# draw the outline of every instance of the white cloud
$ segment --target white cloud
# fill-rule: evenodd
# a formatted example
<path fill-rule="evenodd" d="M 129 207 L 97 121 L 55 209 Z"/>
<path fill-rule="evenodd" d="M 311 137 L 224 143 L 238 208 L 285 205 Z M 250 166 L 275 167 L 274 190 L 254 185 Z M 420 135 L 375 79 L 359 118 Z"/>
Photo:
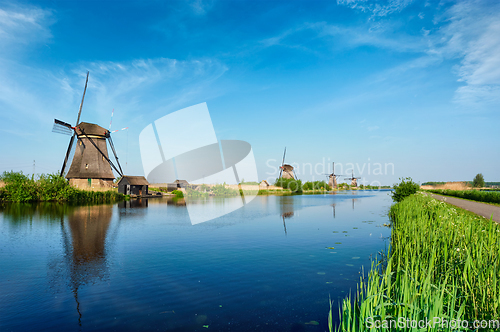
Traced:
<path fill-rule="evenodd" d="M 500 89 L 500 4 L 483 1 L 462 1 L 451 7 L 441 19 L 446 23 L 440 30 L 437 36 L 434 49 L 445 56 L 458 58 L 460 62 L 457 72 L 459 81 L 467 85 L 458 88 L 456 92 L 455 101 L 465 104 L 499 102 L 498 93 Z"/>
<path fill-rule="evenodd" d="M 216 96 L 217 93 L 211 84 L 226 72 L 227 68 L 224 64 L 210 59 L 186 61 L 164 58 L 156 59 L 138 59 L 127 62 L 112 62 L 98 61 L 80 65 L 73 71 L 71 87 L 77 97 L 82 94 L 86 71 L 90 71 L 89 81 L 85 103 L 86 119 L 100 123 L 107 123 L 112 109 L 115 109 L 116 127 L 134 125 L 131 123 L 150 114 L 165 113 L 187 106 L 193 103 L 206 101 Z M 119 123 L 120 119 L 126 119 L 129 122 Z"/>
<path fill-rule="evenodd" d="M 375 1 L 359 0 L 337 0 L 337 4 L 347 6 L 353 9 L 360 10 L 364 12 L 372 12 L 372 18 L 377 17 L 383 17 L 388 16 L 396 12 L 400 12 L 414 1 L 412 0 L 379 0 Z"/>
<path fill-rule="evenodd" d="M 10 43 L 25 44 L 36 41 L 37 42 L 42 42 L 52 37 L 48 27 L 50 26 L 52 19 L 52 13 L 53 12 L 36 7 L 31 7 L 11 6 L 8 8 L 0 8 L 0 45 Z"/>
<path fill-rule="evenodd" d="M 194 12 L 199 15 L 204 15 L 213 5 L 213 1 L 211 0 L 194 0 L 190 2 L 190 5 Z"/>

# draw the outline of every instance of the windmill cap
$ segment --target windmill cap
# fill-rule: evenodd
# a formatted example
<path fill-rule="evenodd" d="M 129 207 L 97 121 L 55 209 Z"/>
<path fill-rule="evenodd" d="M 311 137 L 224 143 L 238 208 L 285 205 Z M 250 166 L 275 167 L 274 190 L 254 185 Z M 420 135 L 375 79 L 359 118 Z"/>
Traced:
<path fill-rule="evenodd" d="M 96 124 L 82 122 L 77 125 L 75 129 L 78 136 L 83 135 L 83 134 L 90 135 L 106 137 L 109 135 L 109 130 L 106 129 Z"/>

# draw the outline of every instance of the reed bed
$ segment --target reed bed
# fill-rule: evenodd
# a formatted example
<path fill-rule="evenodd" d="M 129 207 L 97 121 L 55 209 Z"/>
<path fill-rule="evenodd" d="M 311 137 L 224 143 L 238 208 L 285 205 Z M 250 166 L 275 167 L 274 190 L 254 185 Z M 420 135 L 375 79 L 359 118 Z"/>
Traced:
<path fill-rule="evenodd" d="M 417 193 L 392 206 L 390 213 L 392 228 L 391 246 L 388 252 L 387 258 L 373 263 L 366 279 L 361 279 L 356 292 L 344 300 L 340 309 L 341 321 L 337 327 L 333 326 L 331 309 L 329 320 L 330 331 L 456 331 L 475 330 L 479 326 L 484 331 L 492 331 L 500 329 L 500 300 L 499 295 L 500 263 L 500 228 L 498 224 L 433 199 L 421 193 Z"/>
<path fill-rule="evenodd" d="M 5 186 L 0 189 L 0 202 L 33 202 L 62 201 L 84 203 L 110 203 L 126 199 L 125 195 L 119 193 L 115 190 L 103 191 L 89 191 L 77 189 L 69 185 L 65 179 L 56 174 L 42 174 L 38 179 L 30 178 L 21 172 L 4 172 L 0 177 L 5 182 Z"/>
<path fill-rule="evenodd" d="M 427 190 L 433 193 L 460 198 L 482 202 L 500 204 L 500 192 L 491 191 L 469 190 Z"/>

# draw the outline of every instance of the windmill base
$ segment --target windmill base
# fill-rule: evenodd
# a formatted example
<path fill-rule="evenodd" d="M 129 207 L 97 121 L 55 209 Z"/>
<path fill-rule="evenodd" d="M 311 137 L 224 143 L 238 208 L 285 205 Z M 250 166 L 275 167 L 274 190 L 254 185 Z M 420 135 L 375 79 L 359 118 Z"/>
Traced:
<path fill-rule="evenodd" d="M 113 180 L 109 179 L 110 180 L 104 179 L 87 179 L 71 178 L 73 179 L 69 179 L 69 184 L 73 187 L 79 189 L 95 191 L 105 191 L 109 190 L 113 188 Z"/>

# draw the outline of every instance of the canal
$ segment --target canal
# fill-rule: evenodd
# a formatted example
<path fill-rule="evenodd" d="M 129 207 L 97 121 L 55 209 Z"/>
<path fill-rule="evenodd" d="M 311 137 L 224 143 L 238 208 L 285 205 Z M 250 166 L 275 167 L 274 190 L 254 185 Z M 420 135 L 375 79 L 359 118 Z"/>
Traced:
<path fill-rule="evenodd" d="M 196 224 L 192 224 L 183 199 L 146 199 L 109 205 L 75 206 L 53 203 L 4 205 L 0 211 L 0 331 L 153 331 L 328 331 L 329 297 L 333 301 L 334 315 L 338 320 L 338 306 L 351 290 L 355 290 L 363 269 L 367 271 L 379 252 L 387 250 L 390 234 L 387 213 L 392 201 L 387 191 L 346 191 L 331 195 L 275 196 L 257 196 L 250 204 L 219 218 Z M 224 204 L 229 198 L 200 199 L 199 204 L 208 206 Z"/>

